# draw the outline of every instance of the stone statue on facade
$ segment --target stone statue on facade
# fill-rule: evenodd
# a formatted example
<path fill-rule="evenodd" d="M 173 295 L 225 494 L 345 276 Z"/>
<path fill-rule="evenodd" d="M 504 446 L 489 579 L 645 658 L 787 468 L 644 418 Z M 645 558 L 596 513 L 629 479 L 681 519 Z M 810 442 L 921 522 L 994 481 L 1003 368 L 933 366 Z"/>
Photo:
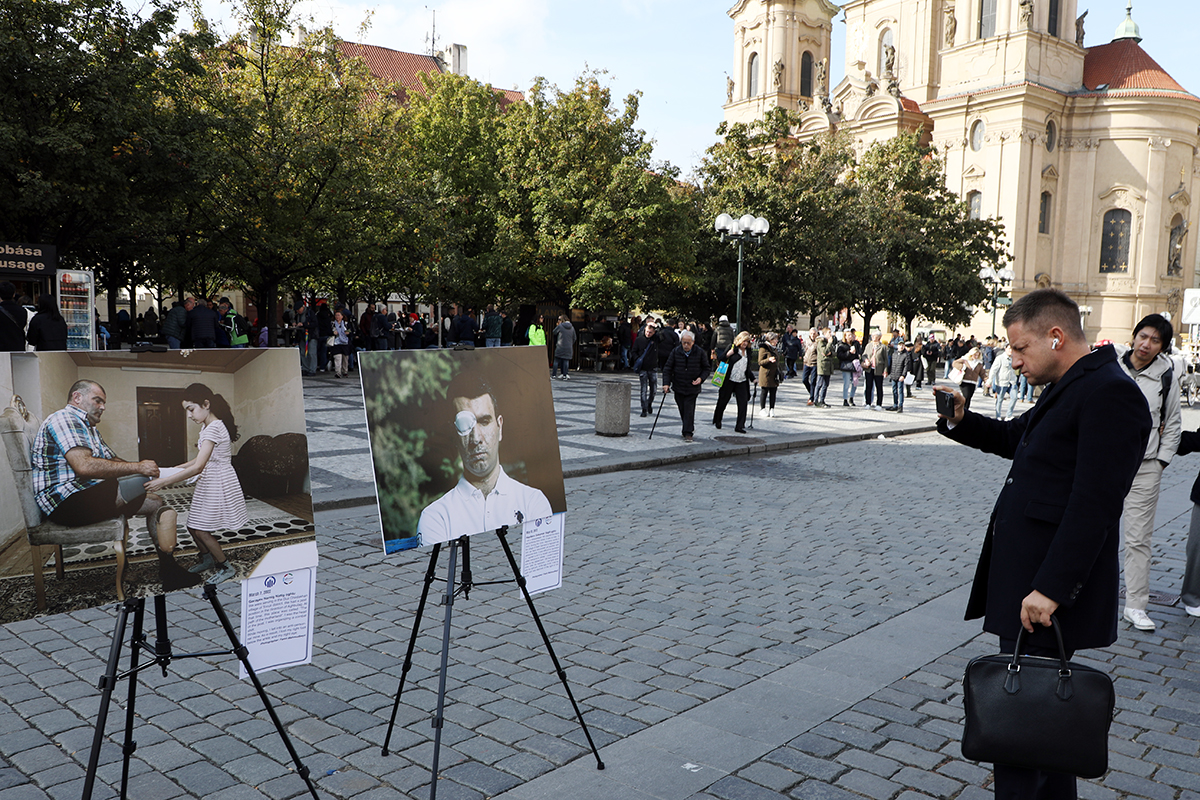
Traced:
<path fill-rule="evenodd" d="M 1084 21 L 1088 14 L 1088 10 L 1085 10 L 1083 14 L 1078 17 L 1075 22 L 1075 42 L 1077 46 L 1082 47 L 1084 46 L 1084 36 L 1085 38 Z"/>
<path fill-rule="evenodd" d="M 780 58 L 773 64 L 773 80 L 774 86 L 777 91 L 782 89 L 783 83 L 784 69 L 785 69 L 783 60 Z"/>
<path fill-rule="evenodd" d="M 727 77 L 727 83 L 726 87 L 727 93 L 727 104 L 731 104 L 733 101 L 733 97 L 735 85 L 734 81 L 731 77 Z"/>
<path fill-rule="evenodd" d="M 889 78 L 895 75 L 895 47 L 889 44 L 884 45 L 885 62 L 884 77 Z"/>
<path fill-rule="evenodd" d="M 816 67 L 816 73 L 815 96 L 820 97 L 826 96 L 828 92 L 827 84 L 828 64 L 828 59 L 826 58 L 817 62 Z"/>
<path fill-rule="evenodd" d="M 953 7 L 947 7 L 946 12 L 945 35 L 945 47 L 949 48 L 954 46 L 956 37 L 957 25 L 957 20 L 955 16 Z"/>
<path fill-rule="evenodd" d="M 1019 0 L 1019 19 L 1020 23 L 1024 28 L 1028 29 L 1031 25 L 1034 8 L 1034 0 Z"/>
<path fill-rule="evenodd" d="M 1171 276 L 1182 275 L 1182 259 L 1184 244 L 1189 228 L 1189 221 L 1183 221 L 1171 229 L 1169 240 L 1167 274 Z"/>

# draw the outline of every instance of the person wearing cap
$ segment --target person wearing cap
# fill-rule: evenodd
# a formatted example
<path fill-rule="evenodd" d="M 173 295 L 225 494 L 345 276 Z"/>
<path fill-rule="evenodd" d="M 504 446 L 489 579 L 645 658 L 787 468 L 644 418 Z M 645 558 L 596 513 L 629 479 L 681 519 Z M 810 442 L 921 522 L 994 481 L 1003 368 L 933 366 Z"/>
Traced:
<path fill-rule="evenodd" d="M 709 375 L 710 367 L 707 356 L 701 348 L 695 346 L 695 334 L 684 329 L 680 334 L 680 345 L 673 349 L 669 355 L 663 370 L 663 393 L 670 393 L 673 385 L 675 389 L 675 400 L 681 416 L 683 440 L 687 442 L 693 442 L 695 409 L 697 399 L 701 391 L 702 385 Z"/>
<path fill-rule="evenodd" d="M 732 347 L 735 334 L 727 316 L 721 315 L 715 328 L 713 333 L 710 357 L 715 362 Z"/>
<path fill-rule="evenodd" d="M 510 525 L 520 526 L 524 521 L 548 517 L 553 513 L 545 494 L 510 477 L 500 464 L 499 451 L 503 435 L 503 419 L 493 389 L 477 375 L 463 372 L 451 381 L 447 394 L 447 412 L 454 426 L 463 472 L 454 488 L 427 506 L 420 514 L 416 533 L 421 545 L 429 545 Z"/>

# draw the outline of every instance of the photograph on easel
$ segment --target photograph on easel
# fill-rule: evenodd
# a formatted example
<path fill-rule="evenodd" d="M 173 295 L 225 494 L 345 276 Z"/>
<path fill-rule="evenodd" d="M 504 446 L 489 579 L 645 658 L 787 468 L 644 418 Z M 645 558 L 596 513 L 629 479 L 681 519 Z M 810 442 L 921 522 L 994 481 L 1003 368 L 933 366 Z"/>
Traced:
<path fill-rule="evenodd" d="M 468 350 L 404 350 L 362 353 L 360 364 L 385 553 L 443 542 L 509 525 L 519 527 L 523 522 L 566 511 L 566 501 L 546 355 L 541 347 L 503 347 Z"/>
<path fill-rule="evenodd" d="M 90 351 L 1 354 L 0 362 L 0 438 L 5 457 L 0 463 L 0 622 L 109 604 L 128 597 L 142 597 L 245 578 L 273 547 L 315 540 L 300 368 L 293 349 L 224 349 L 162 352 Z"/>

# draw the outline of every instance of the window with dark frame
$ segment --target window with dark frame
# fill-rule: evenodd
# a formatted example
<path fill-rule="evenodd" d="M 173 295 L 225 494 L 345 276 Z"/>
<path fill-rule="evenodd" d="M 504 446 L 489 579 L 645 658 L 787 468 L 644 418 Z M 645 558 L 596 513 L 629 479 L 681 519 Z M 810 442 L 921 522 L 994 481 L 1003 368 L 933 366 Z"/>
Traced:
<path fill-rule="evenodd" d="M 1052 36 L 1059 37 L 1060 0 L 1049 0 L 1048 5 L 1048 14 L 1049 12 L 1047 32 Z"/>
<path fill-rule="evenodd" d="M 811 52 L 805 51 L 802 56 L 801 63 L 800 94 L 806 97 L 812 97 L 813 93 L 813 56 Z"/>
<path fill-rule="evenodd" d="M 1132 213 L 1123 209 L 1113 209 L 1105 213 L 1103 220 L 1099 270 L 1101 274 L 1127 274 L 1129 270 L 1129 259 Z"/>
<path fill-rule="evenodd" d="M 748 63 L 748 97 L 753 97 L 758 95 L 759 91 L 759 78 L 758 73 L 759 57 L 756 52 L 751 54 Z"/>
<path fill-rule="evenodd" d="M 977 191 L 972 191 L 967 194 L 966 200 L 969 208 L 969 218 L 975 220 L 981 219 L 981 192 Z"/>
<path fill-rule="evenodd" d="M 1047 191 L 1043 191 L 1040 196 L 1038 230 L 1039 234 L 1050 234 L 1052 203 L 1052 194 Z"/>
<path fill-rule="evenodd" d="M 983 39 L 989 38 L 995 36 L 996 32 L 997 14 L 997 0 L 981 0 L 980 7 L 980 14 L 978 22 L 978 38 Z"/>

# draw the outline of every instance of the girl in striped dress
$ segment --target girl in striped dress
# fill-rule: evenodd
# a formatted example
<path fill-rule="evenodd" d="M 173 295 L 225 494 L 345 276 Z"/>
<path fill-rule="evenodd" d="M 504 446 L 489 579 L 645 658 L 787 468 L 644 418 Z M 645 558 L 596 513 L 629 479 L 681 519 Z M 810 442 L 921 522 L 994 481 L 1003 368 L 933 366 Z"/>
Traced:
<path fill-rule="evenodd" d="M 171 475 L 169 479 L 159 478 L 146 485 L 148 492 L 198 476 L 186 525 L 203 558 L 188 571 L 198 573 L 215 568 L 216 572 L 208 578 L 207 583 L 216 584 L 235 576 L 236 570 L 228 561 L 214 535 L 216 531 L 240 528 L 249 522 L 245 499 L 231 462 L 232 443 L 240 437 L 228 402 L 205 385 L 194 382 L 183 391 L 183 406 L 188 418 L 201 426 L 196 458 L 178 466 L 181 471 Z"/>

